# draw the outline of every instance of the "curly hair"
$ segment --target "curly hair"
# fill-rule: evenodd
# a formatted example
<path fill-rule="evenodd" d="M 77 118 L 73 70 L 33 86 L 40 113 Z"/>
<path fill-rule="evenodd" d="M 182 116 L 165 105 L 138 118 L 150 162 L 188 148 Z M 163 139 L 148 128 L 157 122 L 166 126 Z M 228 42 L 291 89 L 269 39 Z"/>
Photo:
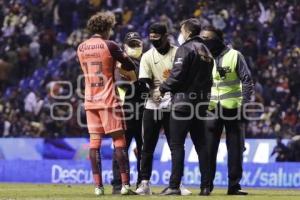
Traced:
<path fill-rule="evenodd" d="M 87 27 L 88 31 L 92 34 L 103 34 L 109 32 L 110 29 L 114 27 L 115 23 L 115 15 L 111 12 L 107 11 L 105 12 L 100 12 L 94 15 L 89 19 L 87 23 Z"/>

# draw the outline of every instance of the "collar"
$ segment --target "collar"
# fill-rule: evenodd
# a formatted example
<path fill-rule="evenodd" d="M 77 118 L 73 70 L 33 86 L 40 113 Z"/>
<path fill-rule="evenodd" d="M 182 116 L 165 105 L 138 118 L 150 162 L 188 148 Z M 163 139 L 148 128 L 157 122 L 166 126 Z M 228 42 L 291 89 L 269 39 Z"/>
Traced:
<path fill-rule="evenodd" d="M 95 34 L 90 37 L 92 38 L 99 38 L 103 39 L 101 35 L 97 34 Z"/>
<path fill-rule="evenodd" d="M 199 37 L 201 36 L 194 36 L 190 38 L 185 41 L 182 45 L 183 45 L 191 41 L 196 40 L 197 40 L 203 43 L 203 40 Z"/>
<path fill-rule="evenodd" d="M 221 55 L 219 55 L 215 58 L 217 59 L 225 55 L 230 49 L 228 46 L 225 46 L 225 47 L 220 54 Z"/>

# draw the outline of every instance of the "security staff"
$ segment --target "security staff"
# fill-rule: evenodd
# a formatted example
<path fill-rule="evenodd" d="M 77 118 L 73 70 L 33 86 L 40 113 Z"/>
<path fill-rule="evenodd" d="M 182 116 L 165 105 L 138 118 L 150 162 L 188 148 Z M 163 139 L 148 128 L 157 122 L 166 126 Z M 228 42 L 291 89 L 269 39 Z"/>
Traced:
<path fill-rule="evenodd" d="M 189 131 L 197 153 L 199 161 L 199 165 L 201 173 L 201 191 L 200 195 L 209 195 L 210 182 L 209 171 L 209 162 L 207 162 L 206 139 L 205 132 L 205 126 L 204 121 L 200 118 L 205 116 L 209 101 L 209 95 L 212 84 L 212 80 L 213 58 L 209 51 L 203 43 L 202 39 L 198 36 L 201 30 L 201 25 L 198 19 L 192 18 L 181 22 L 181 34 L 185 42 L 179 47 L 175 57 L 172 70 L 168 79 L 160 85 L 160 90 L 162 94 L 169 92 L 173 93 L 172 102 L 172 110 L 170 120 L 170 146 L 172 158 L 172 171 L 169 184 L 169 188 L 162 193 L 162 195 L 180 195 L 179 187 L 184 171 L 184 145 L 187 134 Z"/>
<path fill-rule="evenodd" d="M 124 49 L 126 54 L 134 61 L 135 65 L 135 70 L 130 72 L 119 69 L 116 74 L 117 75 L 116 79 L 121 80 L 118 89 L 119 94 L 123 101 L 123 105 L 126 125 L 127 129 L 125 132 L 126 143 L 127 151 L 134 137 L 136 143 L 137 161 L 137 170 L 138 172 L 137 183 L 138 186 L 140 182 L 140 164 L 142 144 L 142 117 L 144 106 L 144 92 L 147 90 L 145 84 L 137 80 L 138 75 L 139 71 L 140 60 L 142 55 L 143 49 L 143 41 L 138 32 L 130 32 L 126 34 L 124 41 Z M 114 153 L 113 162 L 113 178 L 112 182 L 113 190 L 112 194 L 120 194 L 122 186 L 121 177 L 119 170 L 118 164 Z"/>
<path fill-rule="evenodd" d="M 211 99 L 209 107 L 209 117 L 215 116 L 213 118 L 207 121 L 208 134 L 208 148 L 210 156 L 209 160 L 211 161 L 211 180 L 213 183 L 216 171 L 216 159 L 221 136 L 225 126 L 226 134 L 226 142 L 228 153 L 228 176 L 229 180 L 228 191 L 228 195 L 247 195 L 248 193 L 241 190 L 241 187 L 239 183 L 242 177 L 243 168 L 242 167 L 243 162 L 244 140 L 244 122 L 245 116 L 242 108 L 249 102 L 253 91 L 253 84 L 251 74 L 243 56 L 239 51 L 228 47 L 224 44 L 223 34 L 220 30 L 216 29 L 212 26 L 207 26 L 202 29 L 200 36 L 204 41 L 206 45 L 210 50 L 215 60 L 215 65 L 212 73 L 213 77 L 213 85 L 211 91 Z M 211 192 L 213 189 L 213 184 L 211 184 Z"/>

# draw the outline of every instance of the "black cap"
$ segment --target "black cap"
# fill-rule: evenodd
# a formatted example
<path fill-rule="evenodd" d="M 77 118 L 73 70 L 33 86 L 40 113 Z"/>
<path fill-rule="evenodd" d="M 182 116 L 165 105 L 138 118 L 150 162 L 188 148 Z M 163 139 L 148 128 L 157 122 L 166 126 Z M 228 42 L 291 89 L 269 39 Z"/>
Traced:
<path fill-rule="evenodd" d="M 142 41 L 142 39 L 139 33 L 137 32 L 128 32 L 125 37 L 124 39 L 124 43 L 126 43 L 126 44 L 130 42 L 131 41 L 135 40 L 140 41 Z"/>
<path fill-rule="evenodd" d="M 165 24 L 159 23 L 155 23 L 151 25 L 149 31 L 150 33 L 154 33 L 162 35 L 165 35 L 167 32 L 167 26 Z"/>

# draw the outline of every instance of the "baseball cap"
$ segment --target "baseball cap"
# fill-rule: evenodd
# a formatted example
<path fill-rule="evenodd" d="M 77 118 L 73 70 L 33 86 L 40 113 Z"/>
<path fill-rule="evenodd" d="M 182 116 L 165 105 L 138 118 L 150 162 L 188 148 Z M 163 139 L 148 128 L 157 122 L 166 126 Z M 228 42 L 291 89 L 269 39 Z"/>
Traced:
<path fill-rule="evenodd" d="M 142 41 L 142 39 L 139 33 L 137 32 L 128 32 L 125 37 L 124 39 L 124 43 L 128 44 L 129 42 L 134 40 L 138 41 Z"/>

